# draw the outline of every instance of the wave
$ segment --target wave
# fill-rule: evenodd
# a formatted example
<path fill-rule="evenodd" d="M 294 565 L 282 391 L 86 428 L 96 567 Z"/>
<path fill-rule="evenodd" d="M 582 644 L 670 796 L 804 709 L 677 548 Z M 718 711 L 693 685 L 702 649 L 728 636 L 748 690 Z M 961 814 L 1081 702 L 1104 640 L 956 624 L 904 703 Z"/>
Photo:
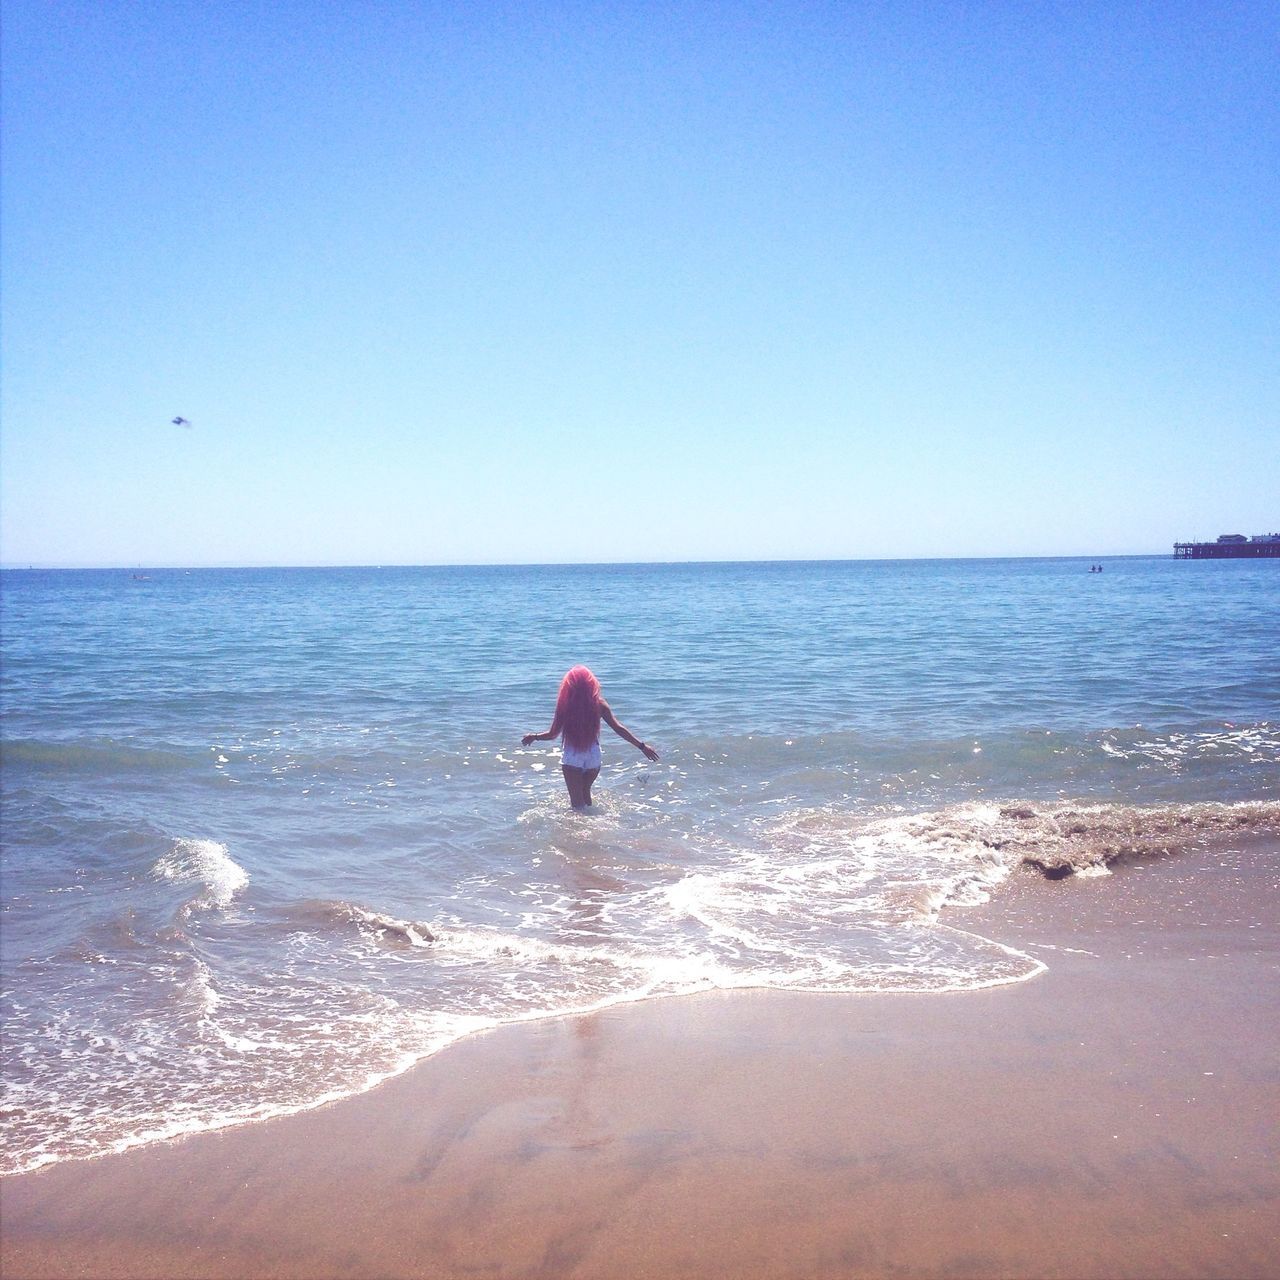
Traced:
<path fill-rule="evenodd" d="M 248 872 L 231 858 L 225 845 L 209 839 L 176 839 L 170 850 L 153 865 L 152 872 L 156 877 L 181 883 L 196 883 L 202 886 L 201 891 L 183 906 L 183 915 L 199 909 L 226 909 L 249 880 Z"/>
<path fill-rule="evenodd" d="M 1098 872 L 1127 859 L 1162 857 L 1221 842 L 1280 835 L 1280 801 L 1142 806 L 1003 800 L 888 814 L 837 805 L 778 813 L 700 839 L 683 860 L 643 858 L 639 871 L 618 854 L 609 873 L 567 883 L 571 859 L 537 885 L 517 871 L 500 884 L 474 880 L 441 896 L 431 924 L 343 899 L 294 900 L 243 913 L 232 922 L 248 932 L 232 952 L 218 951 L 216 937 L 193 948 L 136 927 L 128 916 L 106 922 L 122 936 L 95 934 L 78 972 L 50 963 L 46 978 L 63 992 L 66 1011 L 52 1026 L 36 1006 L 12 1021 L 17 1068 L 10 1073 L 13 1169 L 301 1110 L 368 1088 L 475 1030 L 710 989 L 770 988 L 799 992 L 959 992 L 1021 982 L 1045 972 L 1046 961 L 997 939 L 965 931 L 961 907 L 988 899 L 1023 866 L 1052 880 Z M 249 878 L 216 840 L 179 840 L 152 868 L 161 879 L 197 885 L 205 908 L 232 903 Z M 613 852 L 626 825 L 621 816 L 607 827 Z M 599 825 L 574 820 L 586 835 Z M 123 983 L 108 970 L 122 964 Z"/>
<path fill-rule="evenodd" d="M 1255 834 L 1280 837 L 1280 800 L 1230 803 L 1206 803 L 1144 807 L 1116 804 L 971 804 L 894 821 L 901 831 L 925 848 L 981 859 L 985 851 L 996 855 L 1007 870 L 1026 865 L 1053 881 L 1077 874 L 1097 874 L 1120 862 L 1174 855 L 1223 836 Z"/>
<path fill-rule="evenodd" d="M 352 929 L 365 939 L 383 945 L 418 947 L 428 947 L 437 940 L 437 931 L 424 923 L 399 919 L 391 915 L 342 900 L 310 900 L 295 904 L 288 911 L 284 921 L 285 928 L 291 931 L 302 929 L 317 932 Z"/>
<path fill-rule="evenodd" d="M 175 771 L 204 767 L 207 757 L 202 751 L 133 746 L 108 737 L 61 742 L 36 739 L 11 739 L 0 745 L 0 763 L 5 769 L 24 766 L 40 769 L 81 770 L 101 773 Z"/>

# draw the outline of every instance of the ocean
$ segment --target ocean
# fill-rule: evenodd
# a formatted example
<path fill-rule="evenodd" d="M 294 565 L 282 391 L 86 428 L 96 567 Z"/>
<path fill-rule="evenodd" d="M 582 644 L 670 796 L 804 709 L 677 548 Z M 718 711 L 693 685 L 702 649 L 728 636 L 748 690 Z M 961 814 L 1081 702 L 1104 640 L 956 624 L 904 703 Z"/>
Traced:
<path fill-rule="evenodd" d="M 1024 863 L 1050 876 L 1103 875 L 1121 858 L 1163 859 L 1205 844 L 1274 856 L 1280 825 L 1280 565 L 1137 558 L 1083 559 L 422 568 L 8 571 L 0 575 L 3 846 L 0 972 L 3 1024 L 3 1172 L 18 1171 L 311 1107 L 365 1089 L 474 1031 L 522 1020 L 717 988 L 954 992 L 1034 979 L 1046 962 L 965 928 L 964 905 L 986 900 Z M 553 743 L 521 747 L 521 734 L 548 728 L 560 676 L 579 661 L 593 668 L 619 720 L 662 752 L 656 764 L 607 731 L 592 811 L 570 810 Z"/>

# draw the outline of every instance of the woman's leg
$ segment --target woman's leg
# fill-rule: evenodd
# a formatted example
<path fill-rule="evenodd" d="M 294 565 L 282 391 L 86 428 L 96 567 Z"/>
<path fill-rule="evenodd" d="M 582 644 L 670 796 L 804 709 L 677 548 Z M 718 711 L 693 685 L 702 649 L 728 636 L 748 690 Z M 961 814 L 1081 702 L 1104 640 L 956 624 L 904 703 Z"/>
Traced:
<path fill-rule="evenodd" d="M 562 765 L 562 771 L 569 795 L 571 806 L 575 809 L 585 808 L 589 803 L 589 785 L 584 783 L 585 775 L 583 770 L 567 765 Z"/>
<path fill-rule="evenodd" d="M 591 792 L 591 788 L 600 771 L 599 767 L 582 772 L 584 803 L 588 808 L 592 805 Z"/>

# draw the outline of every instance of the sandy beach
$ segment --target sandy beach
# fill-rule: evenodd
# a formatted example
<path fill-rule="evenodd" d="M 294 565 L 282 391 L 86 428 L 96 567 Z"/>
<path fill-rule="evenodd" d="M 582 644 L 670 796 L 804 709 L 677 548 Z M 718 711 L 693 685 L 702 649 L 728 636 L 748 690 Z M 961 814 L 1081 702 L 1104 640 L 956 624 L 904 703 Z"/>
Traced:
<path fill-rule="evenodd" d="M 368 1094 L 300 1115 L 9 1178 L 2 1184 L 4 1277 L 997 1277 L 1263 1277 L 1280 1275 L 1280 1066 L 1275 1030 L 1280 1024 L 1280 849 L 1236 846 L 1120 867 L 1110 876 L 1050 882 L 1024 870 L 985 907 L 949 912 L 947 920 L 1038 956 L 1049 971 L 1020 985 L 959 994 L 830 996 L 755 991 L 707 994 L 504 1028 L 463 1041 Z"/>

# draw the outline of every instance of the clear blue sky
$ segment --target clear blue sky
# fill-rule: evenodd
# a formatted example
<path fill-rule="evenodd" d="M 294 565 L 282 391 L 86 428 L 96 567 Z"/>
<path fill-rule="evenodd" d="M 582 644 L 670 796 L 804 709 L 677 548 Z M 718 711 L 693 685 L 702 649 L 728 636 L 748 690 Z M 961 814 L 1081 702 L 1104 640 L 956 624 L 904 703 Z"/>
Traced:
<path fill-rule="evenodd" d="M 1265 2 L 494 4 L 5 0 L 0 556 L 8 564 L 348 564 L 1167 552 L 1175 539 L 1280 528 L 1280 4 Z"/>

